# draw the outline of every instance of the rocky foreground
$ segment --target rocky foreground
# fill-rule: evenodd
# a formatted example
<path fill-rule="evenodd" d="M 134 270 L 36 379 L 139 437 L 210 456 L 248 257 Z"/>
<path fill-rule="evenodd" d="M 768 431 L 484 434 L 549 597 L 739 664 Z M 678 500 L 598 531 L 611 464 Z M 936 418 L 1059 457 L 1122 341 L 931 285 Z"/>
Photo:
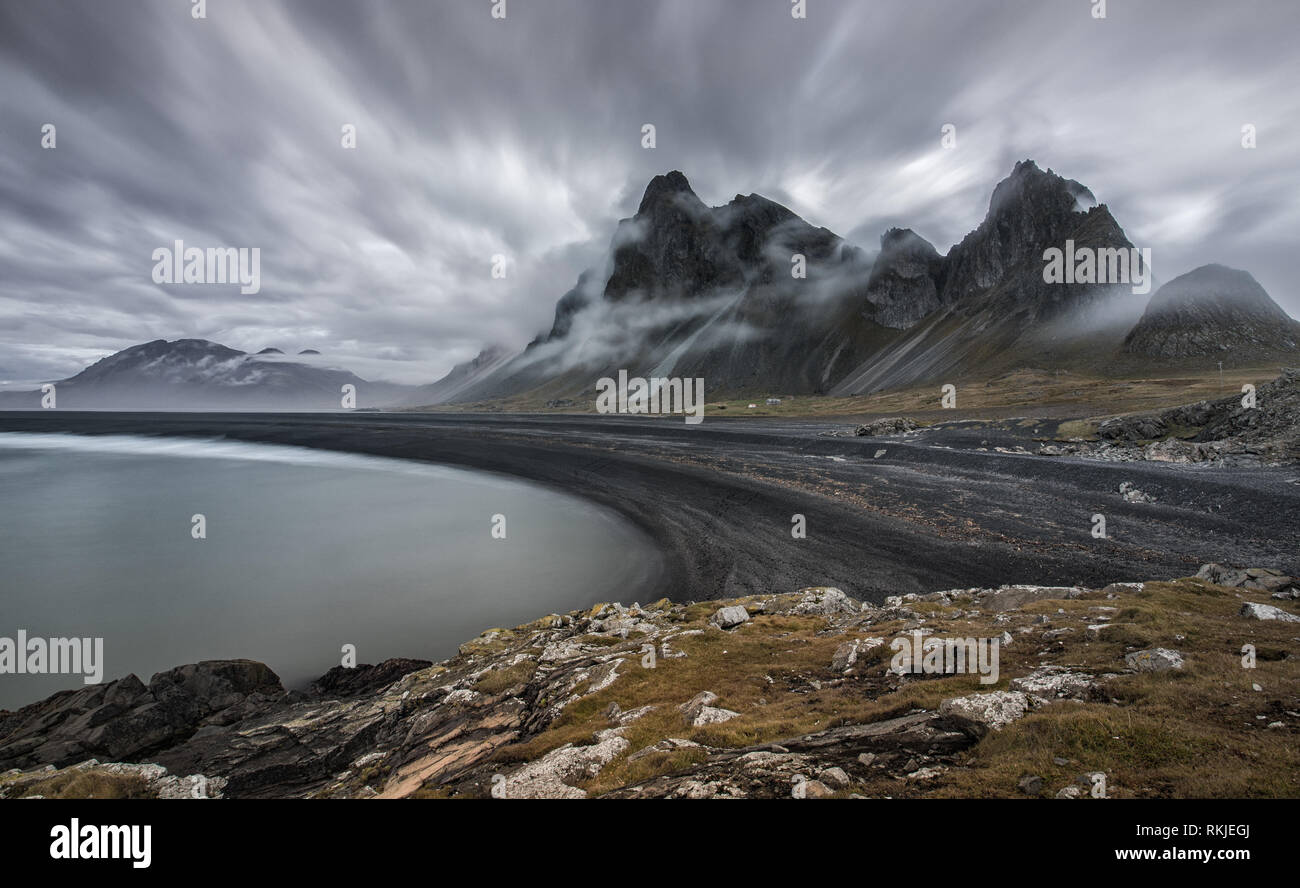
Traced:
<path fill-rule="evenodd" d="M 271 669 L 251 661 L 208 661 L 158 674 L 146 685 L 134 676 L 50 698 L 0 717 L 0 797 L 480 797 L 517 798 L 1038 796 L 1064 798 L 1111 797 L 1300 796 L 1300 617 L 1295 614 L 1300 582 L 1275 571 L 1206 565 L 1196 577 L 1165 582 L 1117 583 L 1104 588 L 1009 586 L 890 597 L 880 606 L 860 603 L 831 588 L 686 605 L 663 600 L 647 606 L 611 604 L 481 634 L 444 663 L 404 660 L 331 671 L 305 692 L 285 692 Z M 997 682 L 982 683 L 978 674 L 899 674 L 891 669 L 892 639 L 920 636 L 998 639 Z"/>

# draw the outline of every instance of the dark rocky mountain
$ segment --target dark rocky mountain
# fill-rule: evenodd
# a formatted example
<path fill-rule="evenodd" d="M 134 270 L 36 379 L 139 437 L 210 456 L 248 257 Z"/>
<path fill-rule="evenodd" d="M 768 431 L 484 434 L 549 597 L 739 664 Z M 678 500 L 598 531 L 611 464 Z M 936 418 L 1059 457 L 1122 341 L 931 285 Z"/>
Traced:
<path fill-rule="evenodd" d="M 623 369 L 642 376 L 703 376 L 709 393 L 849 394 L 1030 364 L 1060 366 L 1116 349 L 1142 310 L 1129 285 L 1044 282 L 1044 251 L 1050 247 L 1132 248 L 1121 227 L 1085 186 L 1024 160 L 994 189 L 984 221 L 944 256 L 914 230 L 897 228 L 886 231 L 874 261 L 827 229 L 813 226 L 782 206 L 756 194 L 738 195 L 725 206 L 707 207 L 679 171 L 657 176 L 648 184 L 635 216 L 618 224 L 604 268 L 589 270 L 557 304 L 553 326 L 519 355 L 446 399 L 468 401 L 521 395 L 549 398 L 590 394 L 597 379 Z M 806 260 L 806 278 L 791 274 L 796 253 Z"/>
<path fill-rule="evenodd" d="M 1234 363 L 1257 363 L 1262 358 L 1284 356 L 1294 360 L 1300 348 L 1300 325 L 1286 314 L 1249 273 L 1216 264 L 1209 263 L 1168 282 L 1153 295 L 1141 319 L 1124 340 L 1123 348 L 1126 353 L 1147 358 L 1166 359 L 1212 357 Z"/>
<path fill-rule="evenodd" d="M 269 355 L 274 354 L 279 355 L 285 353 L 281 350 L 273 347 L 267 347 L 256 353 L 259 355 Z"/>
<path fill-rule="evenodd" d="M 56 383 L 57 407 L 75 409 L 258 410 L 333 409 L 341 407 L 342 385 L 356 385 L 357 406 L 376 406 L 393 402 L 409 392 L 408 388 L 385 383 L 370 383 L 349 372 L 276 359 L 270 355 L 253 355 L 199 338 L 170 341 L 157 340 L 125 349 L 101 360 L 72 377 Z M 40 407 L 41 393 L 37 392 L 8 392 L 0 395 L 0 405 L 9 408 Z"/>
<path fill-rule="evenodd" d="M 875 261 L 867 288 L 867 300 L 876 308 L 876 321 L 884 326 L 896 329 L 908 329 L 927 315 L 941 307 L 945 278 L 945 262 L 934 246 L 911 230 L 892 228 L 881 237 L 881 250 Z"/>
<path fill-rule="evenodd" d="M 1077 247 L 1130 249 L 1132 245 L 1105 205 L 1099 205 L 1087 187 L 1023 160 L 994 190 L 985 219 L 943 258 L 912 231 L 886 234 L 873 276 L 875 287 L 869 295 L 886 319 L 903 330 L 835 385 L 833 394 L 854 394 L 928 381 L 955 381 L 972 373 L 988 374 L 1018 366 L 1068 366 L 1114 349 L 1140 312 L 1140 303 L 1129 287 L 1089 283 L 1047 283 L 1044 279 L 1044 251 L 1072 240 Z"/>
<path fill-rule="evenodd" d="M 1042 171 L 1031 159 L 1018 163 L 1010 176 L 999 183 L 993 192 L 987 214 L 981 224 L 950 251 L 945 261 L 946 271 L 943 301 L 969 313 L 997 306 L 1026 311 L 1033 321 L 1076 306 L 1082 300 L 1101 298 L 1101 294 L 1082 285 L 1052 285 L 1043 283 L 1043 251 L 1049 247 L 1063 247 L 1068 238 L 1083 247 L 1132 246 L 1105 206 L 1099 206 L 1091 192 L 1076 181 L 1064 179 L 1050 170 Z"/>
<path fill-rule="evenodd" d="M 622 220 L 612 240 L 605 269 L 587 271 L 557 305 L 552 329 L 491 376 L 461 392 L 458 401 L 491 398 L 523 392 L 567 394 L 590 390 L 597 379 L 625 368 L 635 375 L 705 377 L 710 390 L 819 392 L 869 354 L 874 310 L 865 300 L 870 264 L 865 255 L 826 229 L 812 226 L 786 208 L 759 195 L 738 195 L 725 206 L 708 207 L 695 195 L 683 174 L 675 171 L 652 179 L 633 218 Z M 795 255 L 801 256 L 803 276 L 796 276 Z"/>

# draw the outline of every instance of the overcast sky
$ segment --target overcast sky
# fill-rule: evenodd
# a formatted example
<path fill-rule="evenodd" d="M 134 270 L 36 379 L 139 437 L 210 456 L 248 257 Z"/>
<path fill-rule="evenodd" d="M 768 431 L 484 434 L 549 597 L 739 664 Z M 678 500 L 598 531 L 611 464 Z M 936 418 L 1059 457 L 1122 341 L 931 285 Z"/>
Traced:
<path fill-rule="evenodd" d="M 205 21 L 192 18 L 190 0 L 0 0 L 0 380 L 55 380 L 125 346 L 157 338 L 207 338 L 244 350 L 314 348 L 365 378 L 427 383 L 492 341 L 518 347 L 551 323 L 554 305 L 584 267 L 598 264 L 619 218 L 631 215 L 653 174 L 680 168 L 706 203 L 721 205 L 738 193 L 762 193 L 873 252 L 887 226 L 911 226 L 944 252 L 982 219 L 993 185 L 1026 157 L 1090 187 L 1139 247 L 1150 247 L 1162 281 L 1211 260 L 1250 270 L 1291 315 L 1300 314 L 1296 240 L 1300 227 L 1300 2 L 1109 0 L 1105 20 L 1092 17 L 1093 0 L 807 0 L 807 20 L 792 19 L 788 0 L 508 0 L 505 20 L 492 19 L 493 0 L 208 1 Z M 154 284 L 152 252 L 179 239 L 189 246 L 260 247 L 262 291 L 242 296 L 236 286 Z M 510 257 L 505 281 L 490 277 L 493 254 Z M 356 126 L 356 150 L 341 147 L 342 125 Z M 56 148 L 41 148 L 41 127 L 56 125 Z M 941 147 L 941 126 L 956 125 L 956 148 Z M 1241 147 L 1244 124 L 1257 127 L 1257 149 Z M 640 146 L 645 122 L 657 127 L 657 147 Z"/>

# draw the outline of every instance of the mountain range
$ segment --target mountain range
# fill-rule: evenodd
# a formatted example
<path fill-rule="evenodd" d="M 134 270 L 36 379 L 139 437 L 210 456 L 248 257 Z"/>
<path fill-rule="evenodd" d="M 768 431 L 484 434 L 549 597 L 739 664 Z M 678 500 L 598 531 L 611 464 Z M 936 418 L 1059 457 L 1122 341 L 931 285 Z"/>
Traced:
<path fill-rule="evenodd" d="M 618 223 L 600 268 L 587 269 L 557 302 L 551 327 L 517 353 L 494 344 L 432 384 L 416 387 L 368 382 L 346 371 L 318 366 L 309 348 L 292 360 L 273 347 L 253 355 L 204 340 L 154 341 L 123 350 L 56 384 L 59 407 L 118 409 L 338 409 L 343 385 L 356 386 L 358 407 L 452 404 L 515 398 L 530 402 L 590 399 L 598 379 L 626 369 L 631 377 L 704 377 L 709 395 L 853 395 L 924 383 L 938 384 L 991 376 L 1023 366 L 1107 375 L 1169 369 L 1294 363 L 1300 355 L 1300 328 L 1247 272 L 1209 263 L 1171 280 L 1148 298 L 1128 281 L 1049 283 L 1044 272 L 1044 251 L 1133 251 L 1124 229 L 1086 186 L 1024 160 L 994 188 L 983 221 L 945 254 L 911 228 L 890 228 L 873 256 L 759 194 L 737 195 L 724 206 L 706 206 L 678 170 L 657 176 L 648 183 L 635 215 Z M 0 407 L 38 407 L 41 393 L 0 392 Z"/>
<path fill-rule="evenodd" d="M 1133 250 L 1121 225 L 1087 187 L 1025 160 L 995 187 L 983 222 L 944 255 L 914 230 L 895 228 L 885 232 L 874 257 L 760 195 L 738 195 L 725 206 L 707 207 L 677 170 L 651 180 L 634 217 L 619 222 L 602 269 L 589 269 L 557 303 L 552 327 L 513 358 L 474 361 L 481 373 L 458 367 L 451 402 L 473 402 L 528 394 L 538 399 L 590 395 L 596 379 L 626 368 L 630 375 L 704 377 L 710 393 L 851 395 L 928 382 L 952 382 L 1027 366 L 1097 373 L 1204 364 L 1209 356 L 1238 367 L 1297 358 L 1298 327 L 1248 273 L 1209 264 L 1185 274 L 1148 298 L 1128 283 L 1046 283 L 1043 252 L 1051 248 Z M 794 275 L 796 256 L 801 257 L 806 276 Z"/>
<path fill-rule="evenodd" d="M 395 403 L 410 395 L 410 388 L 386 383 L 371 383 L 347 371 L 276 358 L 284 352 L 269 347 L 254 355 L 202 339 L 182 339 L 174 341 L 157 340 L 130 347 L 100 360 L 73 376 L 55 383 L 56 407 L 73 409 L 166 410 L 317 410 L 341 408 L 344 385 L 355 386 L 357 408 Z M 15 409 L 40 407 L 41 392 L 0 392 L 0 407 Z M 305 349 L 300 355 L 319 354 Z"/>

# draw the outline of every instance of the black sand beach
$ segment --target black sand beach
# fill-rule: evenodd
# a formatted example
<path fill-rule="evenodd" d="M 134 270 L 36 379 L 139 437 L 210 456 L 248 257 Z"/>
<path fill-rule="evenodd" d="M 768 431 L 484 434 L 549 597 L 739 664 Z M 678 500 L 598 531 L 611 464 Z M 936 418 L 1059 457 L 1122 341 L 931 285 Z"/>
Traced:
<path fill-rule="evenodd" d="M 972 449 L 971 435 L 936 430 L 909 441 L 819 435 L 848 425 L 823 421 L 713 420 L 692 427 L 677 420 L 568 416 L 412 414 L 270 414 L 90 413 L 33 411 L 0 413 L 0 432 L 191 436 L 310 447 L 428 461 L 506 474 L 555 487 L 612 507 L 646 530 L 666 554 L 668 569 L 661 588 L 629 591 L 628 599 L 704 600 L 833 584 L 855 597 L 878 602 L 884 595 L 1011 583 L 1103 585 L 1108 582 L 1189 575 L 1204 561 L 1269 566 L 1300 574 L 1300 486 L 1295 469 L 1221 469 L 1145 463 L 1106 463 Z M 1123 481 L 1156 498 L 1154 502 L 1127 502 L 1118 490 Z M 1108 539 L 1095 539 L 1090 533 L 1095 512 L 1106 516 Z M 793 515 L 805 515 L 808 536 L 797 540 L 791 533 Z"/>

